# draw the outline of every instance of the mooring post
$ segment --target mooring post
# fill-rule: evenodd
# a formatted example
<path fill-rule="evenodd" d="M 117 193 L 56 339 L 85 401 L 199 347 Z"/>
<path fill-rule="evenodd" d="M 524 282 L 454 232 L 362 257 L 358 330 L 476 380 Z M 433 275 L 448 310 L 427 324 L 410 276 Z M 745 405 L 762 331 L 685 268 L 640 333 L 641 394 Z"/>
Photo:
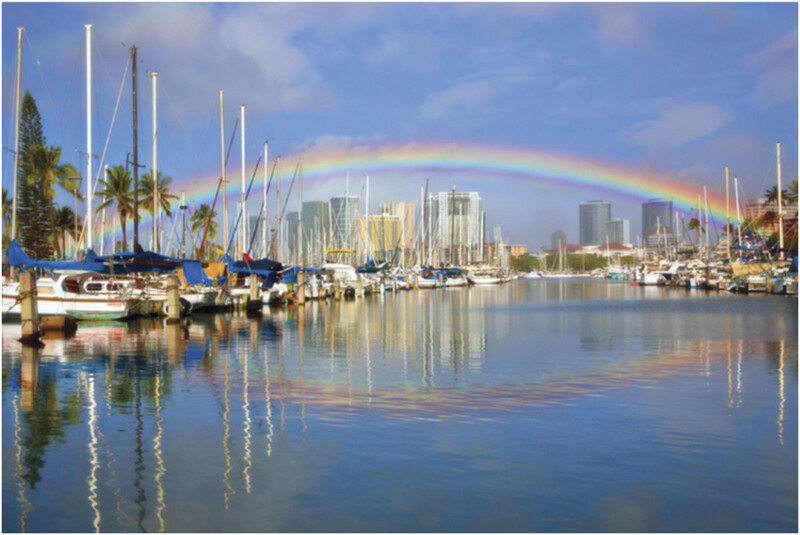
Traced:
<path fill-rule="evenodd" d="M 20 273 L 19 288 L 21 320 L 21 332 L 22 336 L 19 340 L 24 343 L 33 343 L 38 342 L 43 333 L 40 328 L 40 322 L 38 313 L 36 279 L 34 273 L 30 271 Z"/>
<path fill-rule="evenodd" d="M 179 322 L 181 317 L 181 308 L 179 286 L 179 282 L 177 276 L 171 274 L 167 279 L 166 285 L 167 295 L 167 323 Z"/>
<path fill-rule="evenodd" d="M 305 301 L 305 274 L 301 269 L 297 275 L 296 291 L 297 305 L 304 305 Z"/>
<path fill-rule="evenodd" d="M 258 275 L 251 273 L 249 277 L 249 297 L 245 307 L 248 314 L 253 313 L 260 313 L 263 307 Z"/>

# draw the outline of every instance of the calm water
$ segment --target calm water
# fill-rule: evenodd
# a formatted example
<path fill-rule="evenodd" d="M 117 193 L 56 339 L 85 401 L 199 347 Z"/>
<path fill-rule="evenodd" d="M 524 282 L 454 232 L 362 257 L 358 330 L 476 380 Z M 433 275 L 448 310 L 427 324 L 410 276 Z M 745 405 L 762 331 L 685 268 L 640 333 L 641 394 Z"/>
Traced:
<path fill-rule="evenodd" d="M 43 351 L 24 349 L 15 341 L 20 325 L 3 325 L 2 531 L 205 531 L 210 532 L 449 531 L 739 531 L 798 532 L 798 305 L 796 299 L 697 293 L 637 287 L 617 283 L 520 281 L 498 287 L 420 291 L 332 304 L 308 303 L 304 309 L 273 310 L 258 320 L 235 314 L 195 317 L 186 329 L 148 320 L 129 324 L 83 325 L 69 340 L 47 340 Z"/>

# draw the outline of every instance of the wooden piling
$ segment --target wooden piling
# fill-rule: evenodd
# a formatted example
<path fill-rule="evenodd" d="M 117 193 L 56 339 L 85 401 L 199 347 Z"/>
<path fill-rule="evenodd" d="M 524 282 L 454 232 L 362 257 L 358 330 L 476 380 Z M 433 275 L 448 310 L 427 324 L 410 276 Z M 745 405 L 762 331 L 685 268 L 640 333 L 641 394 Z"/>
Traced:
<path fill-rule="evenodd" d="M 305 301 L 305 274 L 301 269 L 297 274 L 296 292 L 297 302 L 298 305 L 304 305 Z"/>
<path fill-rule="evenodd" d="M 27 271 L 20 274 L 19 293 L 21 312 L 21 337 L 19 341 L 25 344 L 41 344 L 39 340 L 43 334 L 40 324 L 37 301 L 37 292 L 35 275 L 31 271 Z"/>
<path fill-rule="evenodd" d="M 246 311 L 248 314 L 261 313 L 263 306 L 260 289 L 258 275 L 251 273 L 249 277 L 250 291 L 248 300 L 246 306 Z"/>
<path fill-rule="evenodd" d="M 180 321 L 182 310 L 180 299 L 179 284 L 177 276 L 171 274 L 167 279 L 166 285 L 167 295 L 167 323 L 175 323 Z"/>

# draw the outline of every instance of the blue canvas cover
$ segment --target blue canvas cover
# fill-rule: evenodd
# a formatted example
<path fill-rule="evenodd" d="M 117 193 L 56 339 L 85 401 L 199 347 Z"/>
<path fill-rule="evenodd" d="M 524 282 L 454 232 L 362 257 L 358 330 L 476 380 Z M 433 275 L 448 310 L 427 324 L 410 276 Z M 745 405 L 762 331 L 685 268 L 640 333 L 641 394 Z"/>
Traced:
<path fill-rule="evenodd" d="M 250 274 L 253 273 L 262 276 L 264 279 L 263 288 L 267 289 L 272 287 L 278 279 L 278 274 L 283 268 L 281 263 L 264 258 L 264 259 L 245 261 L 233 261 L 229 255 L 225 255 L 222 260 L 227 264 L 229 272 L 234 273 Z"/>
<path fill-rule="evenodd" d="M 187 260 L 183 262 L 183 269 L 184 277 L 189 285 L 200 284 L 202 283 L 207 286 L 211 286 L 213 284 L 213 280 L 208 277 L 204 271 L 200 262 L 195 260 Z"/>
<path fill-rule="evenodd" d="M 8 263 L 11 266 L 30 268 L 37 268 L 50 271 L 76 270 L 91 271 L 106 274 L 110 273 L 110 267 L 95 257 L 82 262 L 76 261 L 62 261 L 38 260 L 30 258 L 23 250 L 16 240 L 12 240 L 7 251 Z"/>
<path fill-rule="evenodd" d="M 134 273 L 152 271 L 162 272 L 176 270 L 184 260 L 164 255 L 150 251 L 116 253 L 112 255 L 104 256 L 98 256 L 91 249 L 87 253 L 87 260 L 113 264 L 114 273 Z"/>

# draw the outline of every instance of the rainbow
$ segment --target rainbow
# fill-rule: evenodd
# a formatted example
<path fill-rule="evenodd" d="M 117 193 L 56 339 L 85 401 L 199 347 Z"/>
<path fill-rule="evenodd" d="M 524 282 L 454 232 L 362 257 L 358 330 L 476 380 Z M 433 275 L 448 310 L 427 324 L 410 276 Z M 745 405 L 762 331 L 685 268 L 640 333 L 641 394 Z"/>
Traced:
<path fill-rule="evenodd" d="M 314 186 L 336 181 L 343 182 L 346 174 L 358 177 L 366 174 L 384 180 L 399 180 L 414 184 L 416 192 L 426 178 L 449 177 L 474 180 L 486 189 L 501 185 L 542 186 L 609 196 L 607 200 L 623 200 L 641 202 L 655 198 L 672 200 L 674 209 L 689 214 L 694 212 L 703 193 L 703 184 L 694 183 L 651 170 L 611 162 L 525 148 L 442 142 L 422 143 L 413 142 L 401 144 L 319 145 L 302 152 L 304 191 L 313 191 Z M 185 192 L 188 204 L 211 203 L 217 190 L 219 174 L 212 173 L 202 177 L 176 178 L 171 188 L 173 193 Z M 724 192 L 720 192 L 717 183 L 707 189 L 710 216 L 717 221 L 724 221 L 726 210 Z M 281 176 L 282 190 L 287 191 L 300 155 L 281 156 Z M 240 170 L 228 169 L 228 201 L 240 199 Z M 263 191 L 263 165 L 258 171 L 251 195 L 260 199 Z M 149 216 L 143 213 L 141 224 L 148 224 Z M 254 156 L 252 167 L 247 173 L 248 182 L 256 161 Z M 274 156 L 270 155 L 270 170 L 274 163 Z"/>

